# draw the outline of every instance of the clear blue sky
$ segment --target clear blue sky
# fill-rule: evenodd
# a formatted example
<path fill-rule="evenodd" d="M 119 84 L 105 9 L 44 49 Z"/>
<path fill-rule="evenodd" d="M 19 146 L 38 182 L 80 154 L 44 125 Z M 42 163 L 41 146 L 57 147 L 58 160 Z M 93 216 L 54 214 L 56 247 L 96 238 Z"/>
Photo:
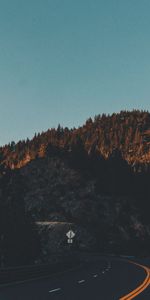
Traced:
<path fill-rule="evenodd" d="M 0 0 L 0 144 L 4 144 L 12 140 L 17 140 L 33 136 L 35 132 L 40 132 L 51 127 L 57 127 L 58 123 L 62 125 L 71 127 L 81 125 L 87 118 L 96 114 L 117 112 L 123 109 L 131 109 L 136 108 L 150 110 L 150 0 L 12 0 Z"/>

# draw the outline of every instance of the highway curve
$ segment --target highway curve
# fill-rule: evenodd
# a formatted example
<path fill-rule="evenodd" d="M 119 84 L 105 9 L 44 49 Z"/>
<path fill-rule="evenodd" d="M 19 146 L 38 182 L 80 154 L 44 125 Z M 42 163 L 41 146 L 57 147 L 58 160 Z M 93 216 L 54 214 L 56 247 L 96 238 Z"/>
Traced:
<path fill-rule="evenodd" d="M 0 300 L 77 300 L 128 300 L 132 299 L 143 300 L 150 300 L 150 269 L 142 264 L 138 264 L 128 260 L 117 258 L 105 257 L 90 261 L 78 268 L 46 278 L 4 286 L 0 288 Z"/>

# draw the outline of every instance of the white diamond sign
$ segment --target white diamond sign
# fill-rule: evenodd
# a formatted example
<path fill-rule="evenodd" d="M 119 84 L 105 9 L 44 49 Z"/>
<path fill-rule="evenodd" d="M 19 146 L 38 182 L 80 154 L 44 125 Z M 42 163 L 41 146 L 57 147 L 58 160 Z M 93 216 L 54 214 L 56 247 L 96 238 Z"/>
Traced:
<path fill-rule="evenodd" d="M 66 235 L 68 238 L 69 239 L 70 239 L 74 238 L 75 234 L 72 230 L 69 230 Z"/>

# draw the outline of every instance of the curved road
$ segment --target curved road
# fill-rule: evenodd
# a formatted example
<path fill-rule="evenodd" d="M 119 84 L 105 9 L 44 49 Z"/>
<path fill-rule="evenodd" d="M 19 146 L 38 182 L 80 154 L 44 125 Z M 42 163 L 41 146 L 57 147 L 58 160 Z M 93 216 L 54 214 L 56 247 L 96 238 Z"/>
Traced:
<path fill-rule="evenodd" d="M 81 267 L 76 269 L 52 276 L 50 278 L 34 280 L 35 281 L 26 282 L 18 284 L 14 284 L 11 286 L 5 286 L 0 288 L 0 300 L 76 300 L 128 300 L 132 299 L 143 300 L 150 300 L 150 268 L 144 268 L 143 265 L 137 265 L 127 260 L 112 258 L 102 258 L 86 263 Z"/>

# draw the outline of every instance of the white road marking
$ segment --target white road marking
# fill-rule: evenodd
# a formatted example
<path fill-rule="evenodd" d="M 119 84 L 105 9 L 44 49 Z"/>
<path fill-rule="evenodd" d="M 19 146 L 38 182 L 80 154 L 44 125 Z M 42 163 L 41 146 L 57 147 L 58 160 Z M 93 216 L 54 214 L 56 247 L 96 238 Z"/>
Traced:
<path fill-rule="evenodd" d="M 99 276 L 96 274 L 92 276 L 95 278 Z"/>
<path fill-rule="evenodd" d="M 85 282 L 85 280 L 81 280 L 77 282 L 80 284 L 84 282 Z"/>
<path fill-rule="evenodd" d="M 103 275 L 105 272 L 106 271 L 102 271 Z"/>
<path fill-rule="evenodd" d="M 61 288 L 57 288 L 57 289 L 50 290 L 49 293 L 51 293 L 61 290 Z"/>

